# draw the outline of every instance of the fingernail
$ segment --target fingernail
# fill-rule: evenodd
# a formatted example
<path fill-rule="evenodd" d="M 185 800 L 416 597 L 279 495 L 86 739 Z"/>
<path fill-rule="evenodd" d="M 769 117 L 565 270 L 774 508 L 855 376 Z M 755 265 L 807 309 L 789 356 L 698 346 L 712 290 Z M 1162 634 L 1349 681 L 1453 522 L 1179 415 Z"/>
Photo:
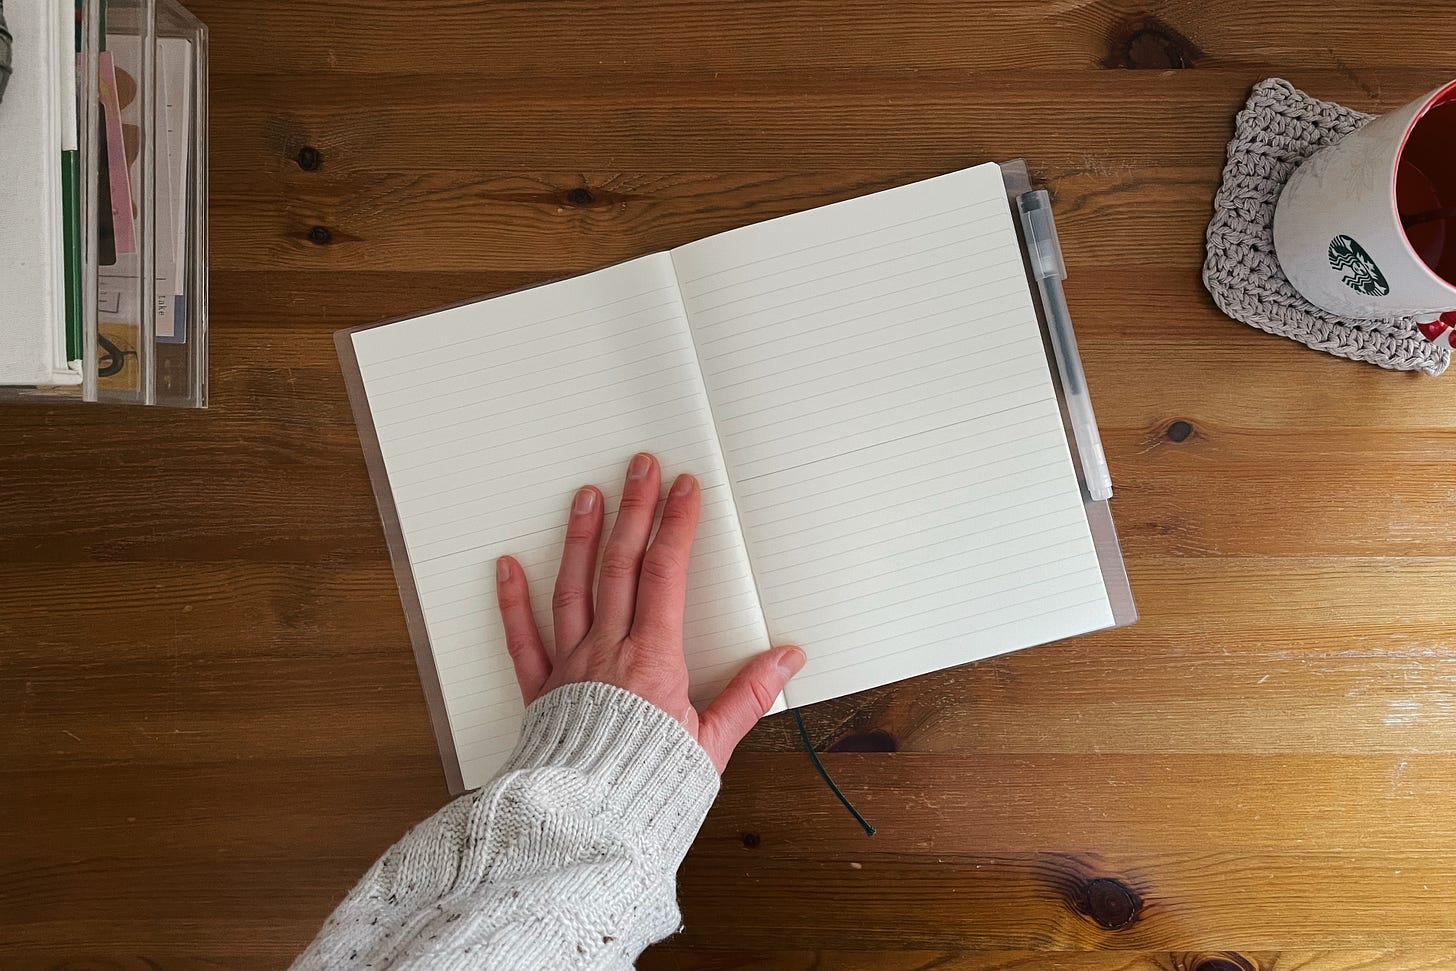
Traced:
<path fill-rule="evenodd" d="M 804 666 L 806 662 L 806 655 L 800 648 L 794 647 L 780 654 L 777 664 L 780 671 L 785 678 L 790 678 L 799 672 Z"/>
<path fill-rule="evenodd" d="M 671 489 L 670 494 L 672 496 L 681 498 L 690 494 L 695 484 L 695 480 L 693 476 L 684 474 L 677 477 Z"/>
<path fill-rule="evenodd" d="M 633 458 L 630 463 L 627 476 L 629 480 L 635 480 L 644 478 L 647 474 L 651 466 L 651 457 L 645 453 L 638 453 Z"/>
<path fill-rule="evenodd" d="M 509 559 L 502 557 L 497 560 L 497 576 L 498 582 L 505 582 L 509 580 L 511 576 L 511 567 Z"/>
<path fill-rule="evenodd" d="M 573 513 L 580 515 L 586 514 L 591 512 L 594 506 L 596 493 L 594 489 L 588 488 L 583 488 L 576 494 L 573 505 Z"/>

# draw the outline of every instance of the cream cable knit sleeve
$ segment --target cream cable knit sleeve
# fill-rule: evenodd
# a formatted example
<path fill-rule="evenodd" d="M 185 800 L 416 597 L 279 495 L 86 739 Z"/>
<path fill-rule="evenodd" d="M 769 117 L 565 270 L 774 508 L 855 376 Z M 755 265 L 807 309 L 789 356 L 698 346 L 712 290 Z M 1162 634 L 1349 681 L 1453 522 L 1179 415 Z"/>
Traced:
<path fill-rule="evenodd" d="M 628 969 L 645 947 L 677 930 L 680 919 L 675 897 L 675 874 L 718 791 L 718 777 L 706 753 L 676 720 L 638 696 L 610 685 L 594 683 L 563 686 L 528 707 L 519 743 L 505 769 L 488 785 L 451 803 L 393 845 L 350 892 L 293 967 L 293 971 L 462 971 L 552 969 Z"/>

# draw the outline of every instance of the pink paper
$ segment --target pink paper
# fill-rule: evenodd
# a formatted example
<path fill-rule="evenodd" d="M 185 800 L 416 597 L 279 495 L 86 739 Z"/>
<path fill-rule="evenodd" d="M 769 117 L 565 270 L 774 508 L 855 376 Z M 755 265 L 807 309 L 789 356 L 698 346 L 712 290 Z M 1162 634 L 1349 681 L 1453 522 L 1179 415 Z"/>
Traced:
<path fill-rule="evenodd" d="M 127 157 L 123 135 L 120 105 L 114 63 L 110 52 L 102 51 L 98 60 L 99 96 L 102 109 L 104 134 L 107 142 L 108 169 L 115 247 L 118 254 L 136 252 L 135 228 Z"/>

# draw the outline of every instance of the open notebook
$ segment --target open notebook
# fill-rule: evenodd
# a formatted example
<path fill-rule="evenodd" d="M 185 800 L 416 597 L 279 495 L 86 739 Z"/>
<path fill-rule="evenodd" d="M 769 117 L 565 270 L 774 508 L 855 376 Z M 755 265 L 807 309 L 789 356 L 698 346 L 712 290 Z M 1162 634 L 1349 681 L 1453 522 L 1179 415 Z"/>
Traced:
<path fill-rule="evenodd" d="M 549 602 L 571 496 L 584 482 L 599 485 L 613 510 L 628 457 L 642 449 L 660 456 L 666 484 L 677 471 L 695 472 L 704 490 L 687 603 L 686 642 L 695 700 L 710 699 L 747 658 L 774 643 L 801 644 L 809 661 L 784 694 L 788 705 L 804 705 L 984 657 L 1114 625 L 1114 609 L 1076 472 L 1000 167 L 990 164 L 754 225 L 574 278 L 401 321 L 341 332 L 339 343 L 373 474 L 453 789 L 486 782 L 514 745 L 522 710 L 494 601 L 493 559 L 511 552 L 526 568 L 544 638 L 551 638 Z"/>

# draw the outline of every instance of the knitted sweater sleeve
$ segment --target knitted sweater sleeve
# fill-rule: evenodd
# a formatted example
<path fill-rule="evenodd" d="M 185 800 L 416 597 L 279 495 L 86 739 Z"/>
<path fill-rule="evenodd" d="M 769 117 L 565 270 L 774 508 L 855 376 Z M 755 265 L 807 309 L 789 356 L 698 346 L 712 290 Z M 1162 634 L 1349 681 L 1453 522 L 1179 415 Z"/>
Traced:
<path fill-rule="evenodd" d="M 341 903 L 293 967 L 293 971 L 466 971 L 546 969 L 628 969 L 646 946 L 678 930 L 680 919 L 675 897 L 675 874 L 718 791 L 718 777 L 707 755 L 678 722 L 642 698 L 610 685 L 591 683 L 564 686 L 540 698 L 527 709 L 520 740 L 505 769 L 488 785 L 456 800 L 410 832 L 379 859 Z"/>

